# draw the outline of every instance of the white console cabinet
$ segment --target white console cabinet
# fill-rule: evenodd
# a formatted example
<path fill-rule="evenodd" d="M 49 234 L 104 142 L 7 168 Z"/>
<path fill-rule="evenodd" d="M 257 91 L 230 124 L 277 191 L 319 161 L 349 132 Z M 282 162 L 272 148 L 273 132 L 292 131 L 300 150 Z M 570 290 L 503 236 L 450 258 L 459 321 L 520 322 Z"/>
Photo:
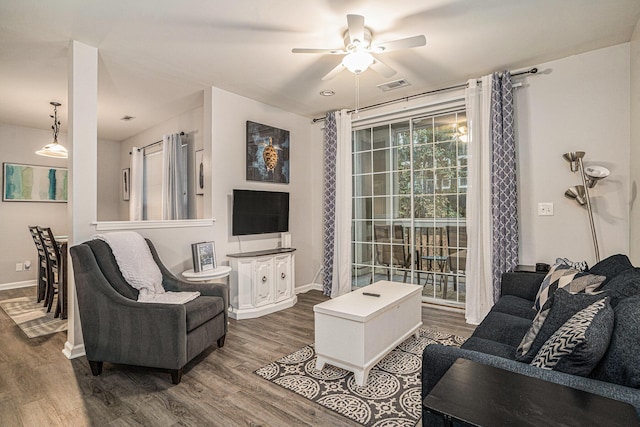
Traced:
<path fill-rule="evenodd" d="M 291 307 L 298 301 L 294 291 L 295 281 L 295 260 L 293 247 L 233 254 L 228 255 L 232 269 L 230 281 L 230 300 L 229 315 L 233 318 L 238 320 L 258 317 Z"/>

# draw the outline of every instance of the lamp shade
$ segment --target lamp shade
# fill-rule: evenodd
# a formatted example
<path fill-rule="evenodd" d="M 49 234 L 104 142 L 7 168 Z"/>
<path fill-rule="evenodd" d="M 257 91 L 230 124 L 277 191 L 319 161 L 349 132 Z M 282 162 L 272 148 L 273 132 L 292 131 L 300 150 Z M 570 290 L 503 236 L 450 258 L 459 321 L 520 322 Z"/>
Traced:
<path fill-rule="evenodd" d="M 356 51 L 346 55 L 343 59 L 342 63 L 347 69 L 353 73 L 358 74 L 364 71 L 374 63 L 374 59 L 370 53 L 363 51 Z"/>
<path fill-rule="evenodd" d="M 66 148 L 60 144 L 56 140 L 51 143 L 46 145 L 38 151 L 34 152 L 39 155 L 50 157 L 61 158 L 68 158 L 68 152 Z"/>

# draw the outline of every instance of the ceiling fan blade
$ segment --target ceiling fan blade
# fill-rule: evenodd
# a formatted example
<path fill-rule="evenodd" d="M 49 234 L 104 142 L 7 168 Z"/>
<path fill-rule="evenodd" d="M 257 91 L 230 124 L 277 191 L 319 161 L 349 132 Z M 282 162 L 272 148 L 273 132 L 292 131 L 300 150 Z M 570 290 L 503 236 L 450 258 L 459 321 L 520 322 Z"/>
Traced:
<path fill-rule="evenodd" d="M 372 46 L 370 50 L 374 52 L 379 53 L 397 50 L 402 49 L 418 47 L 426 45 L 426 39 L 424 35 L 420 35 L 388 42 L 377 44 Z"/>
<path fill-rule="evenodd" d="M 365 42 L 364 37 L 364 17 L 360 15 L 347 14 L 349 38 L 350 36 L 350 42 L 353 43 L 357 40 L 361 43 Z"/>
<path fill-rule="evenodd" d="M 347 53 L 347 52 L 341 49 L 324 49 L 302 48 L 293 48 L 291 53 L 300 53 L 323 54 L 343 54 Z"/>
<path fill-rule="evenodd" d="M 341 61 L 337 66 L 324 76 L 323 76 L 322 80 L 324 81 L 333 79 L 335 76 L 339 74 L 342 70 L 346 69 L 342 63 Z"/>
<path fill-rule="evenodd" d="M 374 55 L 374 63 L 369 67 L 373 70 L 382 75 L 382 76 L 387 78 L 392 76 L 396 74 L 396 71 L 392 68 L 381 61 L 376 57 Z"/>

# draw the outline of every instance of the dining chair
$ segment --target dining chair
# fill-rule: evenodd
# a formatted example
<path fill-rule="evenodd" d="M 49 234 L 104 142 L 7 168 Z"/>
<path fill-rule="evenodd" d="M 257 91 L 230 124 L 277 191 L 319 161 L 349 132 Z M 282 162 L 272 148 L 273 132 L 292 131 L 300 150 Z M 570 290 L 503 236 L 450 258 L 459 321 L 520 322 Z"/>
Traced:
<path fill-rule="evenodd" d="M 47 264 L 45 251 L 37 226 L 28 226 L 31 235 L 37 250 L 38 256 L 37 286 L 37 301 L 38 303 L 44 300 L 46 296 L 47 284 Z"/>
<path fill-rule="evenodd" d="M 448 267 L 453 277 L 454 291 L 457 291 L 458 277 L 465 274 L 467 253 L 467 235 L 466 226 L 446 226 L 447 235 L 448 257 Z"/>
<path fill-rule="evenodd" d="M 427 227 L 425 231 L 426 233 L 426 246 L 425 244 L 426 255 L 421 256 L 422 260 L 426 261 L 426 269 L 427 273 L 425 283 L 425 287 L 429 281 L 429 277 L 431 277 L 433 286 L 436 287 L 436 275 L 439 279 L 438 286 L 444 287 L 443 294 L 446 298 L 446 291 L 447 281 L 446 270 L 448 257 L 445 251 L 445 241 L 446 235 L 445 227 Z"/>
<path fill-rule="evenodd" d="M 404 276 L 403 281 L 406 282 L 408 273 L 411 267 L 411 256 L 406 255 L 407 250 L 404 235 L 404 231 L 402 225 L 394 225 L 392 233 L 391 226 L 387 225 L 380 226 L 376 225 L 374 228 L 374 234 L 376 261 L 376 265 L 386 266 L 387 274 L 387 280 L 391 281 L 391 272 L 392 268 L 399 268 L 404 270 Z M 373 274 L 371 281 L 373 281 Z"/>
<path fill-rule="evenodd" d="M 47 313 L 51 311 L 56 293 L 58 296 L 54 317 L 58 318 L 61 314 L 62 304 L 60 296 L 60 285 L 62 276 L 60 251 L 58 245 L 50 228 L 37 226 L 45 252 L 47 268 L 46 272 L 47 282 L 47 286 L 45 304 L 47 308 Z"/>

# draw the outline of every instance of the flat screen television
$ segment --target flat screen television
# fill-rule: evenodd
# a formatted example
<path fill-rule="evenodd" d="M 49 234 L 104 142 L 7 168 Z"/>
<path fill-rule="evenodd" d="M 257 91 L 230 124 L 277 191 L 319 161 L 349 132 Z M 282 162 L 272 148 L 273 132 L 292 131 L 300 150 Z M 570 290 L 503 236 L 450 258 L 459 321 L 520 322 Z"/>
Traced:
<path fill-rule="evenodd" d="M 233 189 L 233 196 L 232 223 L 232 236 L 287 232 L 289 223 L 289 192 L 282 192 L 247 190 Z"/>

